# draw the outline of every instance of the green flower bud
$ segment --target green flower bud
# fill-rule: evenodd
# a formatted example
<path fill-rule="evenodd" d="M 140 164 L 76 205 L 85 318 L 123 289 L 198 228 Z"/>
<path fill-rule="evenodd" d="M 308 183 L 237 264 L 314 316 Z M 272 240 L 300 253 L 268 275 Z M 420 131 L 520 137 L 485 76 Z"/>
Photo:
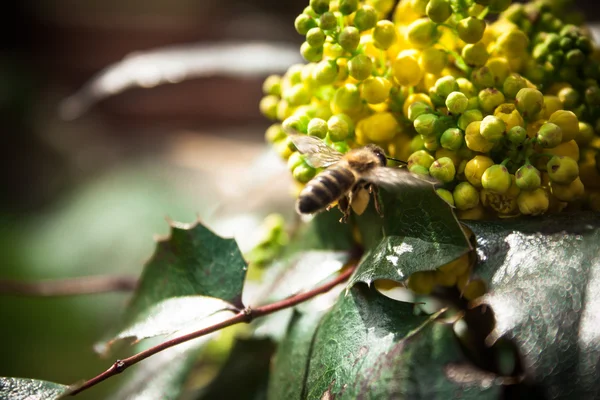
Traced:
<path fill-rule="evenodd" d="M 325 12 L 320 16 L 319 21 L 319 26 L 322 30 L 327 31 L 331 31 L 338 27 L 338 20 L 336 16 L 333 12 Z"/>
<path fill-rule="evenodd" d="M 439 147 L 439 143 L 436 137 L 434 136 L 429 136 L 427 137 L 423 137 L 424 143 L 424 148 L 429 151 L 431 152 L 435 152 Z"/>
<path fill-rule="evenodd" d="M 265 133 L 265 138 L 267 142 L 272 143 L 273 143 L 287 137 L 286 133 L 283 130 L 280 124 L 274 124 L 267 128 L 267 129 Z"/>
<path fill-rule="evenodd" d="M 272 120 L 277 120 L 277 109 L 279 101 L 279 97 L 272 95 L 268 95 L 261 99 L 259 104 L 259 108 L 262 114 L 266 117 Z"/>
<path fill-rule="evenodd" d="M 342 117 L 339 115 L 334 115 L 327 121 L 328 133 L 329 139 L 334 142 L 345 140 L 350 134 L 351 127 L 348 122 L 347 118 Z"/>
<path fill-rule="evenodd" d="M 571 38 L 566 37 L 562 37 L 559 42 L 559 46 L 562 51 L 566 52 L 570 50 L 574 47 L 575 43 L 574 42 Z"/>
<path fill-rule="evenodd" d="M 526 129 L 521 126 L 518 125 L 513 127 L 507 132 L 507 137 L 509 141 L 515 145 L 519 145 L 523 143 L 527 136 L 527 133 Z"/>
<path fill-rule="evenodd" d="M 496 89 L 492 88 L 487 88 L 480 91 L 478 95 L 479 105 L 482 110 L 486 113 L 490 113 L 494 111 L 494 109 L 505 102 L 505 97 L 501 92 Z"/>
<path fill-rule="evenodd" d="M 282 128 L 287 134 L 307 133 L 308 127 L 310 120 L 309 116 L 304 116 L 292 115 L 284 120 L 282 124 Z"/>
<path fill-rule="evenodd" d="M 500 194 L 504 194 L 510 188 L 512 181 L 509 173 L 507 169 L 504 165 L 496 164 L 486 169 L 482 176 L 481 181 L 483 188 L 488 190 L 494 193 Z"/>
<path fill-rule="evenodd" d="M 306 61 L 311 62 L 318 62 L 322 60 L 323 54 L 323 47 L 314 47 L 310 46 L 308 42 L 304 42 L 301 46 L 300 51 L 302 56 Z"/>
<path fill-rule="evenodd" d="M 579 175 L 579 169 L 578 164 L 573 158 L 562 156 L 553 156 L 547 164 L 547 170 L 550 180 L 553 182 L 564 185 L 569 184 L 575 180 Z"/>
<path fill-rule="evenodd" d="M 442 23 L 446 21 L 452 14 L 452 10 L 449 0 L 430 0 L 426 8 L 426 12 L 428 17 L 434 22 L 438 23 Z"/>
<path fill-rule="evenodd" d="M 305 163 L 303 163 L 294 168 L 293 173 L 292 173 L 295 180 L 302 183 L 306 183 L 310 181 L 316 174 L 316 169 L 312 167 Z"/>
<path fill-rule="evenodd" d="M 565 109 L 574 109 L 579 105 L 580 101 L 580 96 L 579 92 L 569 87 L 565 87 L 559 91 L 557 95 L 563 104 Z"/>
<path fill-rule="evenodd" d="M 427 169 L 427 171 L 434 161 L 434 157 L 430 155 L 427 151 L 423 150 L 418 150 L 410 155 L 407 162 L 409 168 L 415 165 L 419 165 Z"/>
<path fill-rule="evenodd" d="M 457 125 L 462 131 L 466 130 L 470 123 L 477 121 L 483 121 L 483 115 L 480 110 L 474 109 L 465 111 L 458 119 Z"/>
<path fill-rule="evenodd" d="M 600 106 L 600 88 L 597 86 L 590 86 L 586 88 L 585 93 L 585 101 L 587 105 L 591 107 L 595 107 Z"/>
<path fill-rule="evenodd" d="M 460 114 L 464 113 L 467 109 L 468 105 L 468 99 L 466 95 L 461 92 L 456 91 L 450 93 L 446 99 L 445 104 L 449 111 L 453 114 Z"/>
<path fill-rule="evenodd" d="M 500 13 L 506 10 L 511 4 L 511 0 L 490 0 L 489 4 L 490 12 L 496 13 Z"/>
<path fill-rule="evenodd" d="M 262 88 L 264 95 L 270 95 L 281 96 L 281 77 L 277 75 L 270 75 L 264 80 Z"/>
<path fill-rule="evenodd" d="M 562 141 L 565 142 L 576 139 L 579 134 L 579 129 L 578 118 L 573 112 L 565 110 L 558 110 L 550 115 L 549 122 L 555 124 L 561 128 L 562 134 Z"/>
<path fill-rule="evenodd" d="M 487 140 L 494 143 L 498 142 L 504 135 L 506 131 L 506 126 L 504 122 L 500 119 L 494 116 L 490 115 L 484 118 L 481 122 L 480 129 L 480 134 Z"/>
<path fill-rule="evenodd" d="M 438 79 L 435 84 L 434 89 L 435 94 L 444 98 L 445 98 L 451 93 L 459 90 L 458 84 L 453 76 L 448 75 Z"/>
<path fill-rule="evenodd" d="M 366 79 L 371 76 L 373 65 L 371 58 L 363 54 L 359 54 L 354 57 L 348 62 L 348 68 L 350 76 L 357 80 L 361 81 Z"/>
<path fill-rule="evenodd" d="M 567 65 L 576 67 L 581 65 L 585 62 L 586 58 L 586 57 L 582 51 L 578 49 L 574 49 L 569 51 L 568 51 L 565 57 L 565 62 L 566 60 Z"/>
<path fill-rule="evenodd" d="M 457 209 L 462 210 L 467 210 L 476 207 L 479 203 L 479 194 L 476 188 L 473 187 L 470 183 L 466 182 L 461 182 L 454 188 L 453 195 L 454 203 Z"/>
<path fill-rule="evenodd" d="M 557 125 L 553 123 L 547 122 L 542 125 L 538 131 L 538 141 L 543 147 L 548 148 L 552 148 L 558 146 L 562 141 L 562 129 Z"/>
<path fill-rule="evenodd" d="M 594 47 L 593 43 L 590 38 L 589 38 L 585 36 L 580 36 L 582 37 L 577 38 L 575 45 L 575 46 L 585 54 L 587 55 L 591 53 L 592 53 Z"/>
<path fill-rule="evenodd" d="M 485 21 L 474 17 L 468 17 L 463 19 L 458 23 L 456 28 L 460 39 L 467 43 L 472 44 L 479 42 L 482 38 L 485 30 L 486 25 Z"/>
<path fill-rule="evenodd" d="M 517 170 L 515 174 L 517 188 L 518 187 L 523 190 L 535 190 L 541 186 L 541 173 L 534 166 L 530 164 L 526 164 L 521 167 Z"/>
<path fill-rule="evenodd" d="M 325 41 L 326 36 L 325 35 L 323 31 L 319 28 L 312 28 L 307 32 L 306 37 L 306 42 L 312 47 L 322 47 Z"/>
<path fill-rule="evenodd" d="M 445 130 L 442 135 L 440 139 L 440 143 L 443 148 L 453 151 L 457 151 L 463 146 L 464 142 L 464 134 L 460 129 L 456 128 L 450 128 Z"/>
<path fill-rule="evenodd" d="M 413 124 L 417 133 L 418 133 L 424 136 L 434 136 L 439 128 L 439 119 L 437 115 L 431 114 L 421 114 L 415 119 Z"/>
<path fill-rule="evenodd" d="M 593 127 L 588 123 L 580 121 L 579 124 L 579 134 L 576 139 L 579 146 L 580 145 L 585 145 L 590 143 L 595 137 L 595 135 Z"/>
<path fill-rule="evenodd" d="M 350 112 L 355 110 L 359 108 L 362 103 L 359 90 L 357 86 L 353 84 L 346 84 L 337 89 L 332 100 L 332 110 L 340 110 L 343 112 Z"/>
<path fill-rule="evenodd" d="M 320 118 L 314 118 L 310 120 L 307 129 L 307 133 L 311 136 L 315 136 L 319 138 L 324 139 L 328 132 L 328 125 L 326 121 Z"/>
<path fill-rule="evenodd" d="M 427 114 L 432 112 L 432 110 L 430 106 L 424 103 L 420 102 L 415 102 L 411 104 L 410 105 L 408 109 L 408 117 L 411 122 L 415 122 L 416 118 L 423 114 Z"/>
<path fill-rule="evenodd" d="M 463 48 L 461 52 L 462 57 L 466 64 L 472 67 L 480 67 L 484 66 L 487 61 L 489 57 L 485 44 L 481 42 L 478 42 L 474 44 L 466 44 Z"/>
<path fill-rule="evenodd" d="M 309 30 L 317 26 L 316 22 L 313 18 L 308 15 L 303 13 L 298 16 L 295 20 L 294 24 L 297 32 L 302 35 L 306 35 Z"/>
<path fill-rule="evenodd" d="M 339 36 L 338 41 L 344 50 L 351 52 L 355 51 L 360 41 L 360 34 L 357 28 L 353 27 L 345 27 L 341 32 Z"/>
<path fill-rule="evenodd" d="M 471 74 L 471 81 L 475 86 L 476 88 L 481 89 L 487 88 L 495 86 L 495 82 L 494 77 L 492 73 L 488 67 L 484 66 L 483 67 L 474 69 Z"/>
<path fill-rule="evenodd" d="M 357 0 L 340 0 L 338 8 L 340 12 L 344 15 L 349 15 L 356 11 L 357 10 L 359 1 Z"/>
<path fill-rule="evenodd" d="M 310 102 L 312 96 L 310 91 L 307 86 L 301 83 L 298 83 L 287 89 L 283 94 L 283 99 L 287 101 L 291 107 L 307 104 Z"/>
<path fill-rule="evenodd" d="M 314 68 L 312 72 L 312 76 L 315 81 L 319 84 L 325 86 L 333 83 L 337 80 L 338 72 L 338 67 L 335 61 L 327 60 L 323 60 L 317 64 Z"/>
<path fill-rule="evenodd" d="M 376 25 L 373 31 L 373 35 L 374 46 L 380 49 L 387 50 L 391 45 L 395 43 L 396 39 L 396 29 L 394 23 L 388 20 L 380 20 Z"/>
<path fill-rule="evenodd" d="M 411 154 L 417 151 L 425 149 L 423 137 L 420 135 L 415 135 L 411 140 L 409 148 L 411 152 Z"/>
<path fill-rule="evenodd" d="M 423 49 L 432 45 L 439 36 L 437 29 L 436 24 L 426 17 L 415 21 L 409 25 L 407 33 L 407 39 L 414 48 Z"/>
<path fill-rule="evenodd" d="M 521 214 L 528 215 L 534 215 L 534 216 L 542 214 L 548 210 L 549 204 L 549 200 L 547 192 L 543 188 L 539 188 L 532 191 L 521 191 L 517 199 L 517 203 Z"/>
<path fill-rule="evenodd" d="M 469 98 L 474 97 L 477 93 L 477 92 L 473 84 L 468 79 L 460 77 L 460 78 L 455 79 L 459 87 L 459 91 L 466 95 Z"/>
<path fill-rule="evenodd" d="M 433 162 L 429 169 L 429 174 L 436 179 L 442 182 L 448 183 L 453 181 L 456 173 L 455 167 L 453 161 L 448 157 L 442 157 L 437 160 Z"/>
<path fill-rule="evenodd" d="M 415 164 L 413 165 L 408 167 L 408 169 L 411 173 L 416 174 L 427 176 L 429 176 L 429 169 L 421 165 Z"/>
<path fill-rule="evenodd" d="M 304 155 L 296 151 L 292 153 L 288 159 L 287 164 L 289 170 L 293 172 L 294 169 L 300 165 L 306 163 Z"/>
<path fill-rule="evenodd" d="M 376 10 L 372 7 L 368 5 L 364 5 L 356 11 L 354 19 L 354 25 L 359 31 L 363 31 L 368 30 L 374 27 L 378 19 Z"/>
<path fill-rule="evenodd" d="M 454 207 L 454 199 L 452 194 L 449 190 L 441 188 L 435 190 L 439 197 L 440 197 L 445 201 L 451 206 Z"/>
<path fill-rule="evenodd" d="M 521 76 L 513 73 L 508 76 L 505 80 L 503 84 L 503 91 L 506 98 L 511 99 L 515 99 L 518 92 L 522 89 L 527 87 L 527 83 L 525 79 Z"/>
<path fill-rule="evenodd" d="M 347 141 L 341 141 L 337 142 L 333 142 L 331 146 L 333 149 L 343 154 L 347 153 L 350 149 L 349 145 L 348 145 Z"/>
<path fill-rule="evenodd" d="M 310 0 L 309 4 L 312 9 L 316 14 L 320 15 L 328 11 L 329 11 L 329 6 L 330 0 Z"/>
<path fill-rule="evenodd" d="M 517 93 L 516 97 L 516 101 L 517 109 L 525 119 L 533 118 L 535 116 L 540 112 L 543 106 L 544 102 L 543 94 L 539 90 L 528 88 L 523 88 Z"/>

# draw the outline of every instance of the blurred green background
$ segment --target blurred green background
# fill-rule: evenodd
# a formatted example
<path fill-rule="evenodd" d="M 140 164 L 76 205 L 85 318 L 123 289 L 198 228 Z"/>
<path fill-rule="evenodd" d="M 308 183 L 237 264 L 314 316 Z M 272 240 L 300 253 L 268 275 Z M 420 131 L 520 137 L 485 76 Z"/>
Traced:
<path fill-rule="evenodd" d="M 134 89 L 102 102 L 81 118 L 67 123 L 58 117 L 58 104 L 105 67 L 132 52 L 176 44 L 207 43 L 240 39 L 300 43 L 292 23 L 305 2 L 185 0 L 163 1 L 111 1 L 36 0 L 7 2 L 0 19 L 0 118 L 4 122 L 0 173 L 3 189 L 0 198 L 0 279 L 36 280 L 110 274 L 138 276 L 154 248 L 154 236 L 169 234 L 166 218 L 192 223 L 198 216 L 207 222 L 245 202 L 234 200 L 246 190 L 248 170 L 267 159 L 261 137 L 268 124 L 257 110 L 263 76 L 239 78 L 225 77 L 201 78 L 149 90 Z M 53 298 L 35 298 L 0 294 L 0 376 L 28 377 L 70 384 L 93 376 L 107 368 L 123 351 L 101 359 L 91 348 L 116 322 L 129 297 L 127 292 Z M 79 396 L 83 399 L 110 398 L 111 391 L 127 378 L 124 373 Z M 223 210 L 223 199 L 234 199 Z"/>

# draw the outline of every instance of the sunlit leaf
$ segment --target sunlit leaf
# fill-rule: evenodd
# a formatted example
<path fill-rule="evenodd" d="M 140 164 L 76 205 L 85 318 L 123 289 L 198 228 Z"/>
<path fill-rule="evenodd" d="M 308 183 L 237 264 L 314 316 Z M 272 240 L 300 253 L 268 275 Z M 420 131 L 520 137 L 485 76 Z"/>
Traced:
<path fill-rule="evenodd" d="M 62 102 L 60 110 L 61 116 L 66 119 L 75 119 L 100 100 L 120 93 L 133 87 L 149 88 L 164 84 L 170 84 L 201 77 L 224 76 L 246 77 L 251 76 L 262 76 L 272 73 L 282 73 L 291 65 L 301 61 L 297 46 L 289 44 L 263 43 L 247 43 L 226 42 L 209 44 L 172 46 L 149 51 L 132 53 L 122 60 L 106 68 L 93 78 L 76 93 Z"/>
<path fill-rule="evenodd" d="M 208 317 L 221 313 L 224 318 L 232 316 L 231 304 L 222 300 L 210 297 L 202 296 L 185 296 L 181 297 L 175 297 L 159 302 L 137 315 L 135 320 L 126 328 L 117 334 L 113 340 L 116 340 L 131 337 L 137 338 L 138 340 L 159 335 L 166 335 L 186 329 L 198 324 L 205 325 L 201 322 Z"/>
<path fill-rule="evenodd" d="M 451 208 L 431 188 L 426 187 L 392 194 L 382 192 L 384 211 L 383 220 L 371 212 L 357 219 L 364 235 L 376 235 L 376 226 L 381 230 L 381 239 L 376 242 L 371 238 L 368 248 L 368 252 L 349 283 L 364 282 L 369 284 L 375 280 L 380 279 L 403 281 L 416 271 L 433 270 L 440 266 L 456 259 L 470 250 L 470 245 Z"/>
<path fill-rule="evenodd" d="M 67 392 L 68 388 L 67 386 L 51 382 L 39 380 L 23 378 L 10 378 L 0 377 L 0 398 L 4 400 L 51 400 L 60 398 L 61 395 Z"/>
<path fill-rule="evenodd" d="M 242 308 L 241 295 L 246 272 L 246 265 L 234 240 L 221 238 L 199 223 L 192 226 L 173 224 L 169 238 L 158 242 L 156 251 L 145 267 L 137 289 L 129 306 L 118 338 L 127 336 L 131 337 L 144 338 L 171 333 L 190 326 L 193 321 L 200 323 L 206 318 L 224 309 L 234 310 Z"/>
<path fill-rule="evenodd" d="M 482 298 L 481 302 L 490 305 L 495 315 L 497 325 L 488 340 L 492 342 L 501 337 L 512 339 L 520 351 L 527 380 L 541 388 L 547 398 L 597 398 L 600 394 L 600 387 L 598 361 L 600 357 L 600 322 L 598 318 L 600 302 L 600 218 L 598 214 L 584 213 L 580 214 L 560 214 L 537 219 L 523 219 L 493 222 L 467 222 L 477 238 L 479 262 L 475 272 L 489 284 L 489 293 Z"/>
<path fill-rule="evenodd" d="M 150 361 L 142 363 L 127 373 L 127 382 L 110 398 L 114 400 L 141 400 L 150 399 L 173 400 L 180 398 L 191 371 L 198 357 L 200 349 L 211 338 L 207 337 L 202 337 L 160 352 L 152 357 Z"/>

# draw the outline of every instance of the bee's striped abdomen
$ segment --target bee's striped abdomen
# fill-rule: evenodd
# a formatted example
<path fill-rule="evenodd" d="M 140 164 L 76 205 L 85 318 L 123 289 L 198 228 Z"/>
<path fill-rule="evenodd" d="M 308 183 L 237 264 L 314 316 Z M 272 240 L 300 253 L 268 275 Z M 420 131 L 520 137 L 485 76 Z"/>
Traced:
<path fill-rule="evenodd" d="M 314 213 L 323 209 L 349 191 L 352 186 L 355 182 L 355 176 L 350 170 L 338 165 L 325 170 L 305 185 L 299 196 L 297 204 L 297 209 L 300 213 L 307 214 Z"/>

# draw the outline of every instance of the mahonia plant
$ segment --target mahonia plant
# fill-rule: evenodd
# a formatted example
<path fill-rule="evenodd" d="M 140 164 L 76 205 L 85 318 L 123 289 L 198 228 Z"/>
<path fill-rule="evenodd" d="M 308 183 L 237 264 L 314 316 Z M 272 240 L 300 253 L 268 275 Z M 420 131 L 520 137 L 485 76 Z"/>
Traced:
<path fill-rule="evenodd" d="M 578 15 L 569 12 L 569 2 L 537 0 L 526 4 L 511 4 L 511 0 L 403 0 L 392 10 L 395 2 L 383 0 L 313 1 L 295 20 L 296 31 L 307 38 L 299 50 L 308 63 L 293 66 L 282 76 L 269 76 L 264 83 L 265 96 L 259 105 L 263 114 L 276 122 L 266 131 L 266 138 L 287 163 L 299 188 L 318 173 L 294 147 L 286 132 L 294 131 L 320 138 L 337 151 L 344 152 L 373 142 L 385 149 L 389 156 L 407 161 L 410 172 L 432 176 L 444 184 L 437 190 L 439 195 L 455 208 L 461 219 L 482 219 L 537 215 L 584 208 L 600 211 L 600 176 L 598 160 L 600 121 L 600 52 L 585 29 L 578 25 Z M 486 16 L 494 16 L 495 22 L 486 21 Z"/>

